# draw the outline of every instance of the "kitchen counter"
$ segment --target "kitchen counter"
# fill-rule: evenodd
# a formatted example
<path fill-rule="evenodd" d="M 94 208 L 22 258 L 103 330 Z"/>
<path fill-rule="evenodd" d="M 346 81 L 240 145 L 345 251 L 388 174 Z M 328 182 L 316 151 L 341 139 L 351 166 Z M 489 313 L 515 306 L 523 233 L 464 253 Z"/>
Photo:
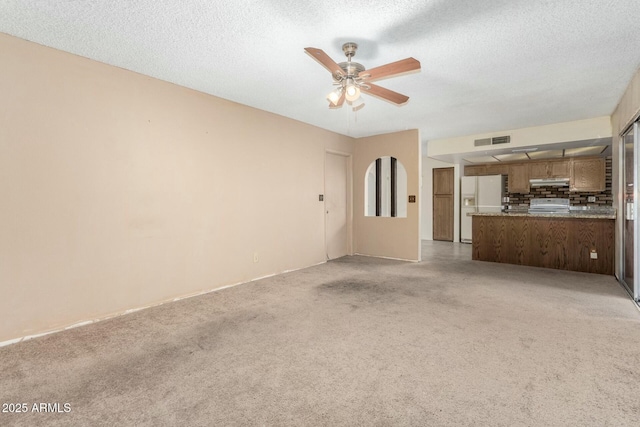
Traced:
<path fill-rule="evenodd" d="M 579 210 L 561 214 L 517 212 L 475 213 L 468 214 L 472 219 L 472 259 L 476 260 L 524 265 L 612 275 L 614 272 L 615 210 L 594 209 L 590 211 Z"/>
<path fill-rule="evenodd" d="M 561 218 L 568 219 L 572 218 L 579 219 L 607 219 L 612 220 L 616 219 L 616 214 L 615 210 L 609 211 L 594 211 L 582 210 L 572 211 L 568 213 L 530 213 L 524 210 L 522 211 L 485 212 L 468 213 L 467 216 L 494 216 L 498 217 L 502 216 L 507 217 L 531 217 L 554 218 Z"/>

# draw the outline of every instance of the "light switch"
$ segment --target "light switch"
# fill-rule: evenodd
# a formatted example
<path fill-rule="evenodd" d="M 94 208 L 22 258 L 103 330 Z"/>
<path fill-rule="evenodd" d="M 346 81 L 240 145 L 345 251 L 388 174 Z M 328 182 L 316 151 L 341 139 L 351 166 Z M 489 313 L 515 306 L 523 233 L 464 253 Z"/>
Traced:
<path fill-rule="evenodd" d="M 323 194 L 320 194 L 319 197 L 319 201 L 323 201 L 324 199 L 324 198 Z"/>

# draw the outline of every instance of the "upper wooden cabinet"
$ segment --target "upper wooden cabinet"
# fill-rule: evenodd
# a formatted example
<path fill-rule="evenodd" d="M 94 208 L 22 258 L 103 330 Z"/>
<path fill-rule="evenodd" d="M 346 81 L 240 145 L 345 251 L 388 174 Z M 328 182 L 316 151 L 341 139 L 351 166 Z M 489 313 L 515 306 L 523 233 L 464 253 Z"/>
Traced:
<path fill-rule="evenodd" d="M 529 174 L 529 165 L 525 163 L 521 164 L 509 164 L 508 185 L 508 192 L 513 193 L 527 193 L 530 191 Z"/>
<path fill-rule="evenodd" d="M 570 177 L 571 171 L 571 161 L 567 159 L 563 160 L 555 160 L 549 161 L 549 177 L 554 178 L 566 178 Z"/>
<path fill-rule="evenodd" d="M 533 160 L 526 162 L 494 163 L 464 166 L 464 175 L 469 176 L 494 175 L 499 174 L 508 175 L 508 191 L 512 193 L 529 193 L 530 189 L 529 179 L 562 178 L 570 178 L 570 192 L 597 192 L 604 191 L 606 186 L 605 163 L 605 157 L 580 157 L 568 159 Z"/>
<path fill-rule="evenodd" d="M 509 165 L 507 164 L 487 164 L 486 167 L 486 175 L 508 175 L 509 171 Z"/>
<path fill-rule="evenodd" d="M 605 181 L 605 158 L 574 158 L 572 161 L 570 180 L 570 191 L 595 192 L 604 191 L 606 186 Z"/>
<path fill-rule="evenodd" d="M 464 167 L 464 176 L 482 176 L 487 174 L 486 171 L 486 165 L 469 165 Z"/>
<path fill-rule="evenodd" d="M 560 160 L 536 161 L 530 163 L 530 178 L 533 179 L 556 178 L 570 178 L 570 160 L 566 159 Z"/>
<path fill-rule="evenodd" d="M 464 176 L 473 176 L 496 175 L 507 175 L 509 172 L 509 164 L 496 163 L 498 164 L 474 165 L 469 165 L 464 167 Z"/>
<path fill-rule="evenodd" d="M 547 178 L 548 176 L 548 171 L 547 162 L 535 162 L 537 163 L 532 163 L 530 166 L 530 178 L 532 179 Z"/>

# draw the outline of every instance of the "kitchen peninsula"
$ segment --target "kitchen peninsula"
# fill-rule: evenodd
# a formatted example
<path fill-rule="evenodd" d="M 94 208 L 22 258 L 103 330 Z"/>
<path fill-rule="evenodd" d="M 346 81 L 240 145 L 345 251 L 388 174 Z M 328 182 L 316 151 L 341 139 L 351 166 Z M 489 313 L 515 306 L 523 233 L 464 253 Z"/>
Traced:
<path fill-rule="evenodd" d="M 530 213 L 526 212 L 470 213 L 472 220 L 472 259 L 476 260 L 524 265 L 611 275 L 614 275 L 614 239 L 615 211 L 611 209 L 598 211 L 573 211 L 569 213 Z"/>

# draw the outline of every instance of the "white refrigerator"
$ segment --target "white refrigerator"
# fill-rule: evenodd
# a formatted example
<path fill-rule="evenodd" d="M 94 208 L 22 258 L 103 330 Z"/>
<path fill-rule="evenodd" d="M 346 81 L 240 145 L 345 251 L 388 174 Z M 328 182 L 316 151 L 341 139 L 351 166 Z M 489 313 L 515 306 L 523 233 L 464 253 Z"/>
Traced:
<path fill-rule="evenodd" d="M 491 175 L 487 176 L 465 176 L 461 178 L 461 200 L 460 231 L 461 243 L 472 243 L 472 217 L 466 214 L 476 212 L 501 212 L 503 209 L 502 203 L 504 191 L 504 179 L 502 175 Z"/>

